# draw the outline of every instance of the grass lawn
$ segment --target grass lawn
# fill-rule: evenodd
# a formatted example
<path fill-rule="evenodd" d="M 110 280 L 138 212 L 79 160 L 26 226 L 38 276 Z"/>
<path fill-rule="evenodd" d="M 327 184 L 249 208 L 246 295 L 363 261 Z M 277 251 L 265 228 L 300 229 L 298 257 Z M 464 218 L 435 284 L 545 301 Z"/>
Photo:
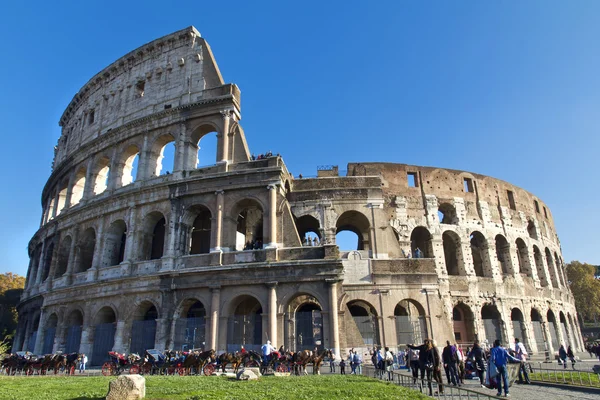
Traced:
<path fill-rule="evenodd" d="M 550 382 L 580 386 L 585 386 L 600 387 L 600 380 L 597 374 L 587 373 L 580 373 L 567 370 L 563 371 L 559 371 L 553 372 L 543 372 L 543 374 L 538 372 L 529 374 L 530 379 L 543 382 Z"/>
<path fill-rule="evenodd" d="M 424 399 L 428 398 L 419 393 L 393 384 L 361 376 L 324 375 L 324 376 L 281 377 L 265 376 L 256 381 L 240 381 L 224 377 L 208 377 L 150 376 L 146 377 L 146 399 L 174 399 L 189 400 L 212 399 L 241 399 L 246 400 L 283 399 L 290 400 L 307 399 L 314 400 L 325 399 L 329 400 L 350 399 L 354 400 L 365 399 Z M 75 399 L 103 399 L 107 393 L 109 382 L 116 377 L 37 377 L 12 377 L 0 376 L 0 399 L 15 400 L 21 399 L 52 400 Z"/>

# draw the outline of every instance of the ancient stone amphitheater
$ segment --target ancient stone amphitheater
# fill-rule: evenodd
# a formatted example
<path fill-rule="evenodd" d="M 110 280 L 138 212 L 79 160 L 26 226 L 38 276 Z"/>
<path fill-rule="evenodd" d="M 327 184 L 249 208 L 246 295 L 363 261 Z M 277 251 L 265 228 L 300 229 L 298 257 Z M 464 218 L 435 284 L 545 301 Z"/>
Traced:
<path fill-rule="evenodd" d="M 156 40 L 128 53 L 98 73 L 75 95 L 59 121 L 63 131 L 55 150 L 53 169 L 42 193 L 43 212 L 40 227 L 29 243 L 30 262 L 25 291 L 19 306 L 19 325 L 13 350 L 85 352 L 96 366 L 106 358 L 107 351 L 138 352 L 151 348 L 166 349 L 215 348 L 218 352 L 257 348 L 268 339 L 291 350 L 331 347 L 338 356 L 350 348 L 368 348 L 377 343 L 395 348 L 433 336 L 439 343 L 448 339 L 466 344 L 499 338 L 506 343 L 519 336 L 533 354 L 552 354 L 562 342 L 580 351 L 582 342 L 572 295 L 567 285 L 560 245 L 549 208 L 535 195 L 498 179 L 463 171 L 389 163 L 351 163 L 342 177 L 337 167 L 319 168 L 315 178 L 293 177 L 279 155 L 252 156 L 242 127 L 240 91 L 235 84 L 225 84 L 209 45 L 192 26 Z M 353 249 L 338 249 L 335 236 L 347 232 L 357 238 Z M 207 142 L 215 140 L 212 160 L 198 160 L 199 142 Z"/>

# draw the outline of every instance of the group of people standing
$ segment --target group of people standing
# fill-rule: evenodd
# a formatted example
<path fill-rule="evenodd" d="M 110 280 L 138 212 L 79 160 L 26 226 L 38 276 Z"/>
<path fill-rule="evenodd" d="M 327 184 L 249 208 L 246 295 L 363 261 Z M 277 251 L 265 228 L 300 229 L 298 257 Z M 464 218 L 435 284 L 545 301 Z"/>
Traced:
<path fill-rule="evenodd" d="M 342 358 L 339 363 L 339 370 L 340 374 L 345 375 L 346 373 L 346 366 L 349 365 L 351 369 L 351 374 L 355 374 L 362 375 L 362 364 L 363 360 L 361 356 L 355 349 L 351 349 L 348 354 L 348 356 L 346 359 Z M 330 361 L 330 373 L 336 373 L 335 355 L 332 349 L 332 357 Z"/>

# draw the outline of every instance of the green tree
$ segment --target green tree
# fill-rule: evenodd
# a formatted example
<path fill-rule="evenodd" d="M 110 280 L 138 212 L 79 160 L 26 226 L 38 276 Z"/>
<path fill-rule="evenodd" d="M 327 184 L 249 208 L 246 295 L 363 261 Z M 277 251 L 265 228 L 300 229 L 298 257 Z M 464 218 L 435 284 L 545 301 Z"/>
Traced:
<path fill-rule="evenodd" d="M 21 276 L 8 272 L 10 273 L 0 274 L 0 343 L 10 346 L 17 326 L 17 314 L 16 307 L 19 302 L 25 283 L 25 278 Z"/>
<path fill-rule="evenodd" d="M 572 261 L 566 265 L 568 281 L 575 300 L 575 304 L 579 314 L 582 319 L 587 321 L 594 320 L 600 315 L 600 280 L 595 279 L 596 267 L 586 263 L 582 263 L 578 261 Z"/>

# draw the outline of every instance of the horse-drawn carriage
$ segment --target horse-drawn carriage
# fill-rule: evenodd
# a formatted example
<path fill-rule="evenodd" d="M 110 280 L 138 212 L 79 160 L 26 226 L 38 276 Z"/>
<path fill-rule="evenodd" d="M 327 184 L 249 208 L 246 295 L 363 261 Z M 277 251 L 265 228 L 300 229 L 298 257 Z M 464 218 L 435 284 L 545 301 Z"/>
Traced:
<path fill-rule="evenodd" d="M 45 375 L 53 372 L 54 374 L 63 373 L 72 374 L 74 373 L 76 361 L 79 356 L 77 353 L 67 354 L 58 353 L 41 356 L 37 356 L 27 352 L 18 352 L 4 358 L 1 363 L 1 369 L 8 375 L 24 374 L 27 375 Z"/>
<path fill-rule="evenodd" d="M 141 358 L 140 356 L 134 353 L 127 355 L 112 351 L 110 351 L 109 354 L 111 360 L 104 363 L 101 370 L 104 376 L 119 375 L 127 370 L 132 374 L 139 374 L 141 370 L 141 366 L 144 361 L 140 362 Z"/>

